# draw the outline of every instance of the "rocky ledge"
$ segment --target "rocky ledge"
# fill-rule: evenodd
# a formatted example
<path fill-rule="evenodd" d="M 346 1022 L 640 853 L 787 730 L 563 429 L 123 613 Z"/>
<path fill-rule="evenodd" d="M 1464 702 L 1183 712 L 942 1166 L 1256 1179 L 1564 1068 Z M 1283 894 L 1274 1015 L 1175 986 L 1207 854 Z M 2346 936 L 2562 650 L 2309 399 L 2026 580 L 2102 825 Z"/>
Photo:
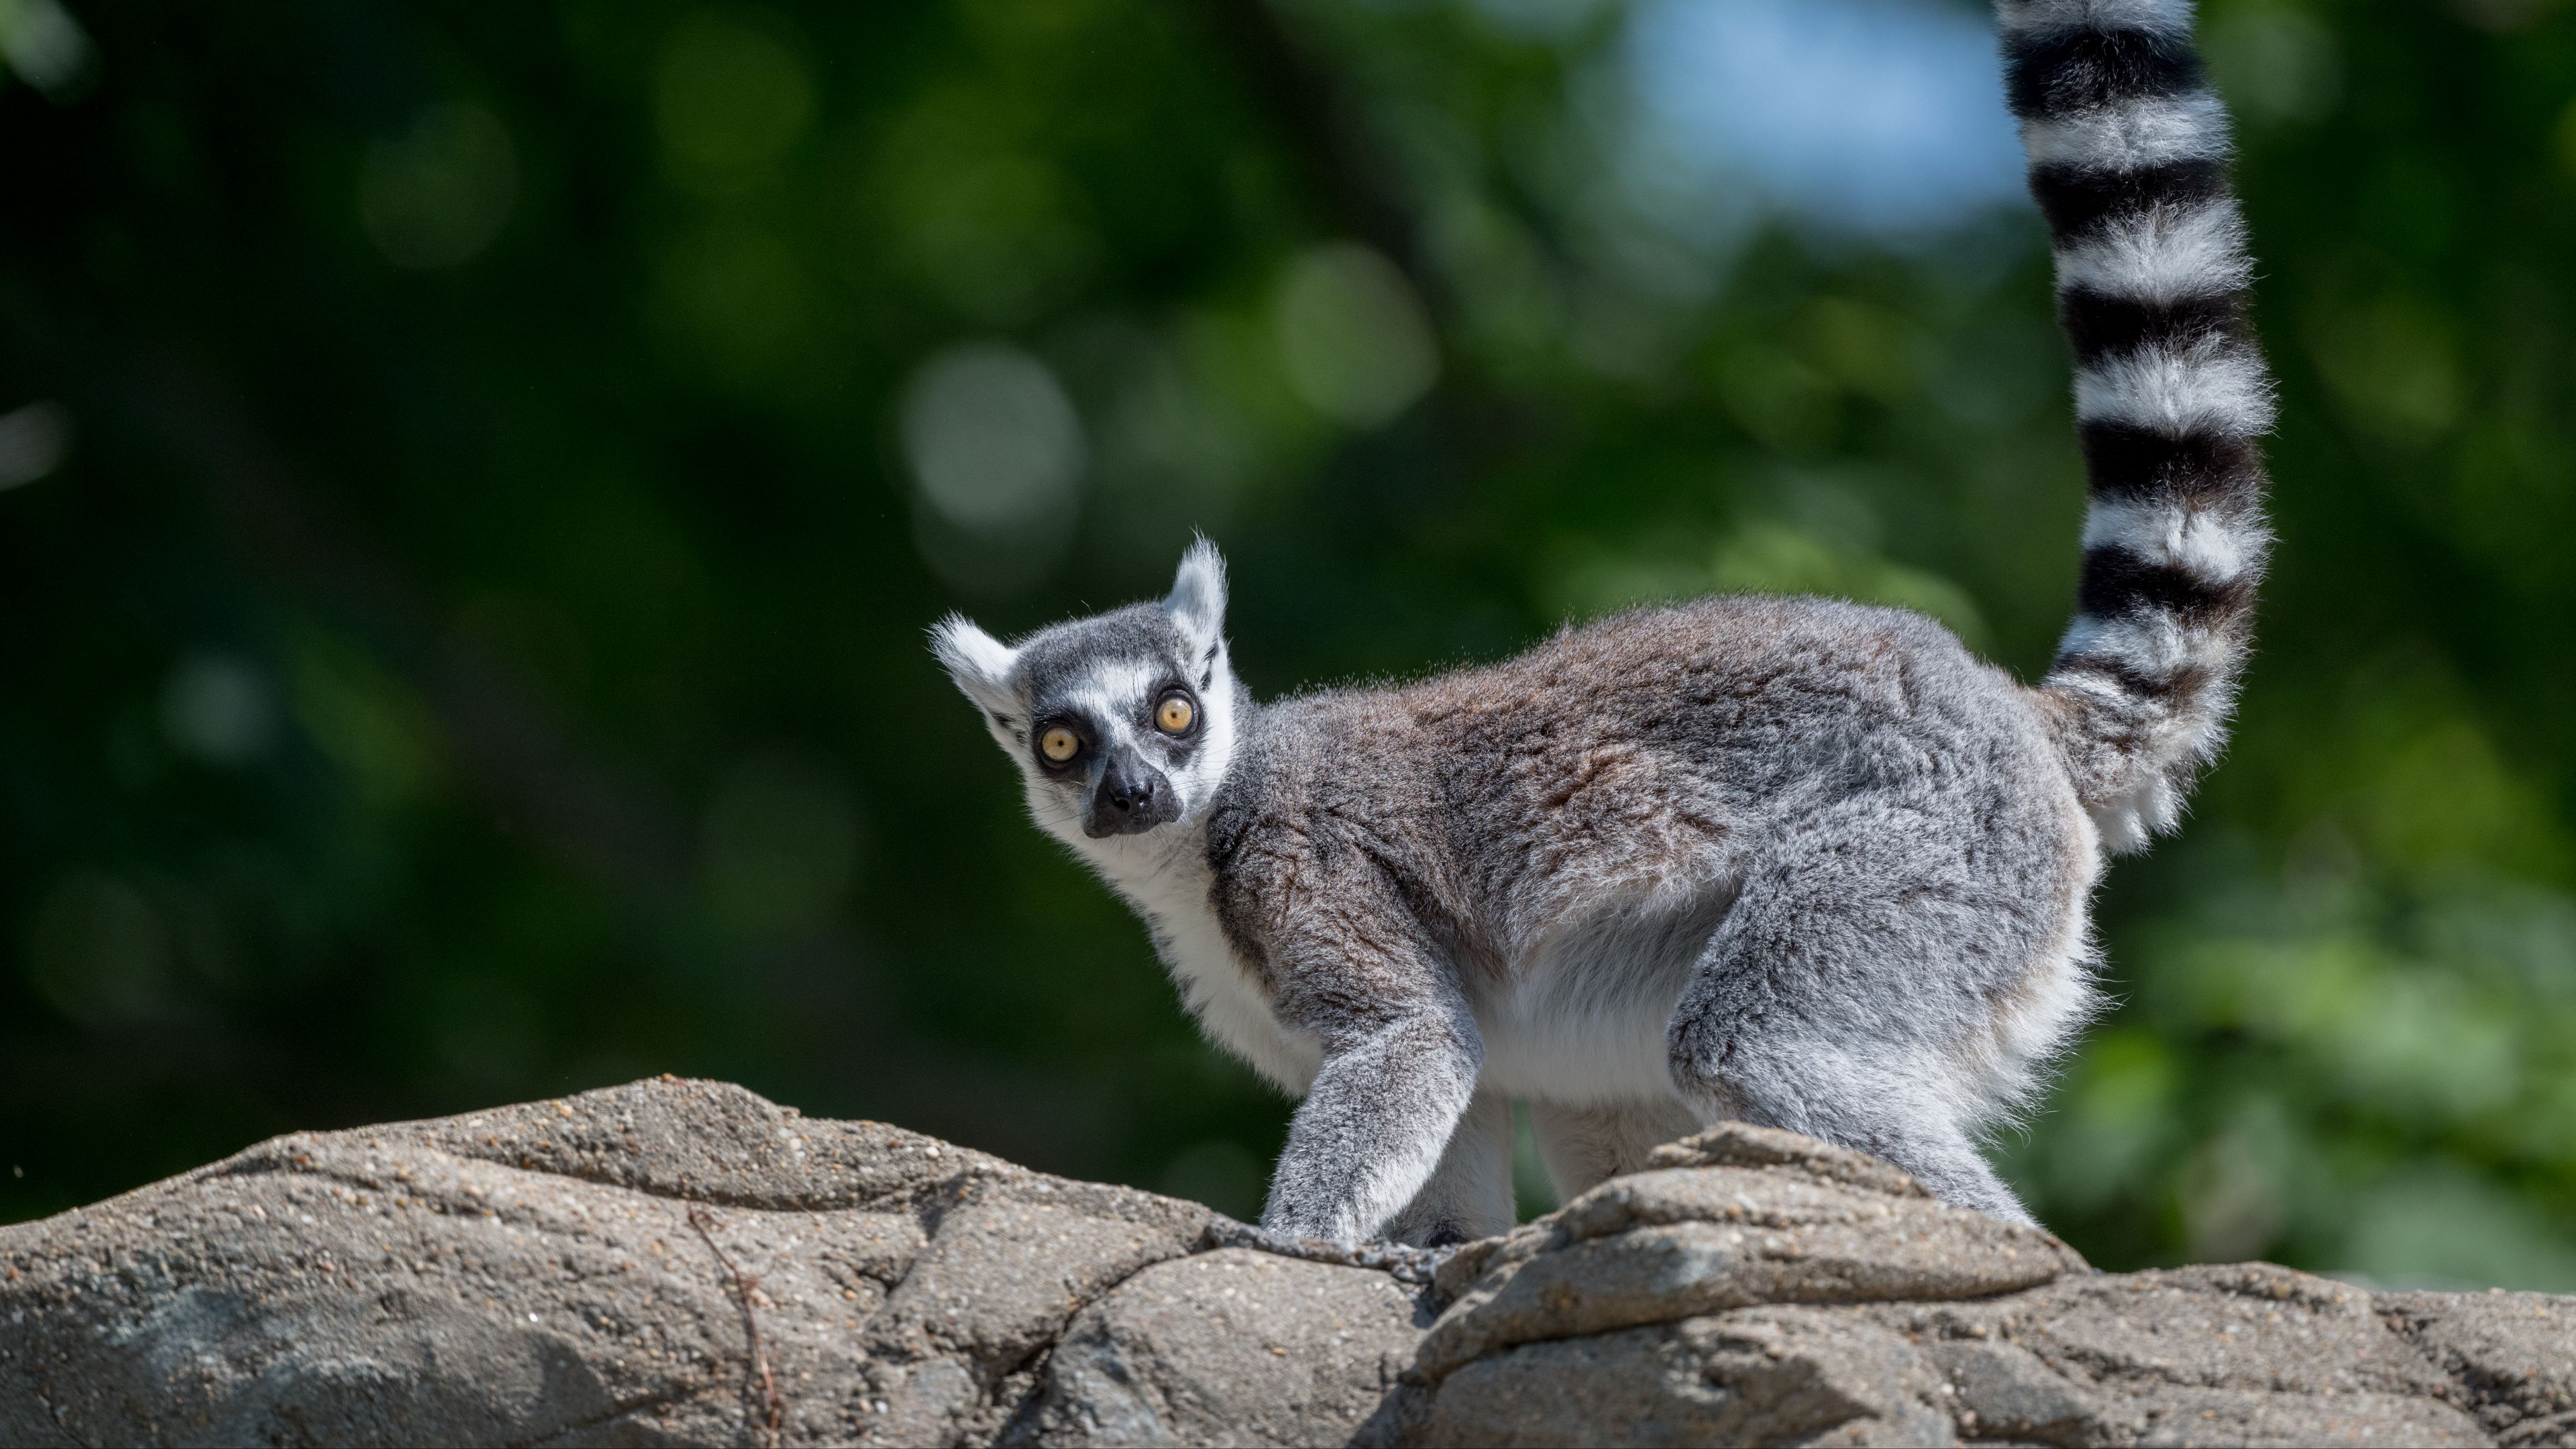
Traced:
<path fill-rule="evenodd" d="M 1418 1259 L 1251 1247 L 1241 1227 L 1188 1202 L 1048 1176 L 882 1124 L 809 1120 L 731 1085 L 668 1079 L 455 1118 L 285 1139 L 95 1206 L 0 1230 L 0 1443 L 1335 1444 L 2576 1444 L 2576 1300 L 2527 1294 L 2376 1293 L 2262 1264 L 2098 1275 L 2054 1238 L 1941 1205 L 1875 1159 L 1786 1134 L 1726 1126 L 1662 1150 L 1652 1170 L 1613 1181 L 1506 1237 L 1467 1245 L 1426 1275 Z"/>

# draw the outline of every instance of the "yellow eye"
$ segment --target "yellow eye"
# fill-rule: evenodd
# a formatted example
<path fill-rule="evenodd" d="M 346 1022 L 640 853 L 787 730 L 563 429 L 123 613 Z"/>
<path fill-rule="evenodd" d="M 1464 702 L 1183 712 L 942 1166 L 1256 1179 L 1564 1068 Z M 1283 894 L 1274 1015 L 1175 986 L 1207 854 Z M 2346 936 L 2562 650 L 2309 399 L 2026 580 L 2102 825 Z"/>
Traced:
<path fill-rule="evenodd" d="M 1195 720 L 1195 707 L 1186 696 L 1175 694 L 1164 699 L 1157 708 L 1156 723 L 1167 734 L 1178 735 L 1186 732 Z"/>
<path fill-rule="evenodd" d="M 1071 730 L 1062 726 L 1056 726 L 1045 730 L 1040 737 L 1039 748 L 1044 757 L 1052 762 L 1063 763 L 1069 760 L 1079 751 L 1080 745 L 1078 739 Z"/>

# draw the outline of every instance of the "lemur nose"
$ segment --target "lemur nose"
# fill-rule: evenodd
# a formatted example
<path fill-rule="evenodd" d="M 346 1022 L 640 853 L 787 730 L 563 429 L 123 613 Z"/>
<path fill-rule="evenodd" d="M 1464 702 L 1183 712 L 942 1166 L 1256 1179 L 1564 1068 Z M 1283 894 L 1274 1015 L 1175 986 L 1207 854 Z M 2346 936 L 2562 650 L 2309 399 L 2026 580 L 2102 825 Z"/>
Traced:
<path fill-rule="evenodd" d="M 1146 776 L 1112 781 L 1107 792 L 1110 804 L 1117 809 L 1130 813 L 1144 808 L 1152 803 L 1156 790 L 1152 776 Z"/>

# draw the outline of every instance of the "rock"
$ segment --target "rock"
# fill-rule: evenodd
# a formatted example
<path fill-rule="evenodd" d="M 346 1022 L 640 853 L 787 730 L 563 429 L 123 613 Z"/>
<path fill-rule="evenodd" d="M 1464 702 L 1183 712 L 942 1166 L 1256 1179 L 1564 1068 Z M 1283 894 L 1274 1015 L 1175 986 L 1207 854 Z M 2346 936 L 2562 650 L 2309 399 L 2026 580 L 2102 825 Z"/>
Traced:
<path fill-rule="evenodd" d="M 2459 1391 L 2452 1399 L 2502 1444 L 2576 1444 L 2576 1300 L 2541 1294 L 2492 1291 L 2480 1294 L 2411 1293 L 2378 1295 L 2373 1303 L 2385 1323 L 2433 1363 Z"/>
<path fill-rule="evenodd" d="M 1956 1399 L 1952 1409 L 1962 1428 L 1979 1436 L 2051 1443 L 2082 1443 L 2103 1420 L 2098 1397 L 2056 1372 L 2027 1349 L 2007 1342 L 1952 1340 L 1927 1346 L 1929 1360 L 1942 1379 L 1945 1393 Z"/>
<path fill-rule="evenodd" d="M 1952 1444 L 1951 1416 L 1938 1404 L 1939 1377 L 1903 1335 L 1857 1316 L 1765 1307 L 1610 1334 L 1522 1344 L 1458 1370 L 1440 1388 L 1423 1439 L 1440 1446 L 1773 1444 Z"/>
<path fill-rule="evenodd" d="M 2265 1265 L 2097 1275 L 2051 1236 L 1943 1206 L 1886 1163 L 1790 1134 L 1727 1125 L 1658 1151 L 1650 1170 L 1610 1182 L 1507 1236 L 1461 1247 L 1423 1287 L 1418 1255 L 1274 1242 L 1195 1206 L 1128 1189 L 1067 1181 L 879 1124 L 811 1121 L 732 1086 L 667 1079 L 463 1117 L 285 1139 L 90 1208 L 0 1229 L 0 1443 L 1304 1444 L 2443 1444 L 2576 1445 L 2576 1301 L 2529 1294 L 2378 1293 Z"/>
<path fill-rule="evenodd" d="M 1664 1162 L 1701 1161 L 1712 1165 L 1660 1167 L 1605 1183 L 1505 1238 L 1465 1249 L 1441 1270 L 1440 1286 L 1457 1299 L 1426 1339 L 1416 1368 L 1433 1383 L 1461 1364 L 1517 1343 L 1563 1338 L 1762 1303 L 1834 1303 L 1975 1297 L 2041 1285 L 2085 1266 L 2073 1252 L 2045 1233 L 1937 1202 L 1899 1172 L 1856 1154 L 1788 1134 L 1732 1124 L 1662 1151 Z"/>
<path fill-rule="evenodd" d="M 1971 1439 L 2086 1445 L 2365 1443 L 2450 1446 L 2494 1442 L 2482 1425 L 2451 1404 L 2455 1382 L 2389 1327 L 2366 1291 L 2264 1265 L 2117 1276 L 2070 1276 L 2038 1289 L 1961 1303 L 1748 1308 L 1658 1326 L 1513 1346 L 1451 1371 L 1434 1398 L 1426 1441 L 1434 1444 L 1725 1443 L 1939 1444 Z"/>
<path fill-rule="evenodd" d="M 2451 1380 L 2384 1323 L 2367 1291 L 2267 1264 L 2066 1278 L 2045 1288 L 1974 1303 L 1870 1310 L 1877 1320 L 1921 1343 L 1943 1377 L 1962 1436 L 2011 1437 L 2065 1445 L 2361 1443 L 2439 1445 L 2489 1442 L 2478 1426 L 2450 1403 Z"/>
<path fill-rule="evenodd" d="M 1193 1253 L 1213 1217 L 1205 1209 L 1128 1189 L 1063 1181 L 880 1124 L 810 1121 L 733 1086 L 666 1080 L 441 1121 L 281 1138 L 209 1167 L 52 1220 L 0 1229 L 0 1442 L 23 1443 L 991 1442 L 1031 1409 L 1066 1323 L 1144 1268 Z M 1373 1345 L 1351 1389 L 1316 1367 L 1299 1401 L 1382 1394 L 1381 1349 Z M 1280 1259 L 1281 1284 L 1354 1272 Z M 1307 1331 L 1283 1305 L 1276 1326 L 1301 1343 Z"/>
<path fill-rule="evenodd" d="M 1790 1168 L 1805 1176 L 1890 1195 L 1929 1198 L 1929 1192 L 1900 1169 L 1863 1153 L 1802 1135 L 1735 1122 L 1725 1122 L 1683 1139 L 1654 1149 L 1647 1165 L 1652 1168 L 1721 1167 Z"/>
<path fill-rule="evenodd" d="M 2447 1380 L 2379 1319 L 2368 1291 L 2265 1264 L 2092 1276 L 2060 1283 L 2051 1290 L 1962 1308 L 1943 1324 L 1964 1323 L 1984 1338 L 2009 1340 L 2104 1385 L 2182 1385 L 2316 1395 L 2362 1392 L 2428 1397 Z"/>
<path fill-rule="evenodd" d="M 1347 1443 L 1368 1424 L 1411 1361 L 1424 1317 L 1417 1296 L 1381 1272 L 1310 1264 L 1234 1248 L 1147 1268 L 1077 1316 L 1054 1352 L 1033 1436 L 1038 1443 L 1073 1445 L 1310 1445 Z"/>

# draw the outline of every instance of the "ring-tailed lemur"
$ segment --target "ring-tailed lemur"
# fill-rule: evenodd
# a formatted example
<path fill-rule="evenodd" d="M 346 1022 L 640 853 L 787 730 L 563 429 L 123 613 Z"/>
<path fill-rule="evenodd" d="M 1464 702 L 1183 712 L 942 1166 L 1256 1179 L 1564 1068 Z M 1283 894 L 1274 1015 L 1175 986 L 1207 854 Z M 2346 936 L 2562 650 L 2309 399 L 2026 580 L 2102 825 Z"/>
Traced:
<path fill-rule="evenodd" d="M 1393 687 L 1323 691 L 1256 705 L 1229 666 L 1223 564 L 1204 540 L 1186 555 L 1169 598 L 1051 627 L 1009 646 L 954 615 L 935 628 L 935 651 L 1023 773 L 1030 812 L 1135 905 L 1203 1029 L 1302 1100 L 1275 1172 L 1264 1227 L 1344 1242 L 1376 1233 L 1419 1244 L 1510 1225 L 1509 1102 L 1528 1099 L 1544 1160 L 1565 1193 L 1637 1166 L 1653 1145 L 1727 1116 L 1803 1131 L 1889 1158 L 1950 1201 L 2028 1220 L 1974 1146 L 1976 1132 L 2021 1099 L 2092 1005 L 2086 910 L 2102 847 L 2133 848 L 2174 823 L 2182 793 L 2221 744 L 2268 539 L 2260 508 L 2270 389 L 2243 314 L 2249 266 L 2227 176 L 2226 122 L 2194 55 L 2189 0 L 2001 0 L 2010 97 L 2055 247 L 2060 309 L 2077 357 L 2076 411 L 2091 481 L 2078 614 L 2046 679 L 2025 688 L 1916 614 L 1819 599 L 1732 597 L 1627 613 L 1572 630 L 1510 661 Z"/>

